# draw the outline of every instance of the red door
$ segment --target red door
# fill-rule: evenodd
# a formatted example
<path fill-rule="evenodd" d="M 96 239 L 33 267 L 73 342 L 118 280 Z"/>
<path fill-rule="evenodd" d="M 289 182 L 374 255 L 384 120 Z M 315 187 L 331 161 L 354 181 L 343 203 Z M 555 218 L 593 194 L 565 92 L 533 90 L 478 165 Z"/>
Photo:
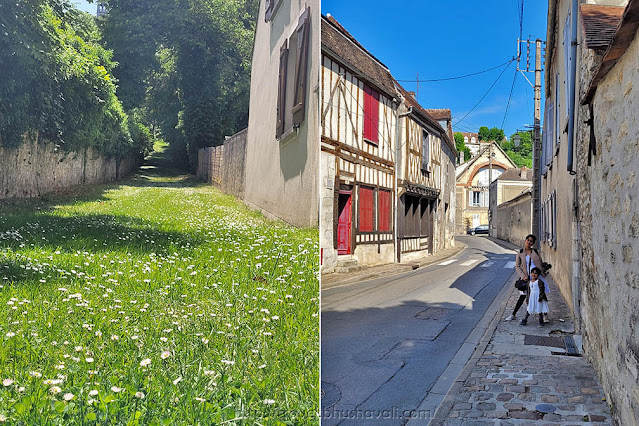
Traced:
<path fill-rule="evenodd" d="M 337 234 L 338 242 L 338 255 L 351 254 L 351 238 L 352 208 L 352 197 L 350 191 L 339 191 L 338 208 L 338 230 Z"/>

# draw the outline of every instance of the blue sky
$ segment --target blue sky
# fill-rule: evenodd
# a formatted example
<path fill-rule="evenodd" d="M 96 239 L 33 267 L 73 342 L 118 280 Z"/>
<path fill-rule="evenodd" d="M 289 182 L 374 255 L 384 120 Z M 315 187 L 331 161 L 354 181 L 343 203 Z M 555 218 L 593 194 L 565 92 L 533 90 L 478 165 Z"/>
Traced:
<path fill-rule="evenodd" d="M 409 0 L 388 1 L 374 0 L 321 0 L 322 14 L 330 13 L 339 22 L 368 50 L 386 65 L 397 80 L 415 80 L 419 73 L 419 80 L 448 78 L 482 71 L 510 61 L 517 53 L 517 41 L 520 31 L 519 9 L 524 1 L 522 32 L 523 38 L 546 39 L 547 0 L 452 0 L 447 1 Z M 425 108 L 451 108 L 454 131 L 477 131 L 480 126 L 504 128 L 507 136 L 533 122 L 534 106 L 533 89 L 521 73 L 516 72 L 516 63 L 512 63 L 480 104 L 466 118 L 456 124 L 478 103 L 506 66 L 473 77 L 441 82 L 423 82 L 419 84 L 418 100 Z M 399 81 L 408 91 L 417 91 L 417 82 Z M 504 123 L 505 113 L 515 74 L 516 78 L 508 114 Z M 534 45 L 531 45 L 531 69 L 534 70 Z M 534 83 L 534 72 L 527 77 Z M 522 54 L 522 67 L 526 60 Z"/>
<path fill-rule="evenodd" d="M 97 3 L 91 3 L 91 4 L 84 0 L 72 0 L 72 3 L 76 5 L 79 9 L 90 13 L 94 15 L 96 14 L 97 7 Z"/>

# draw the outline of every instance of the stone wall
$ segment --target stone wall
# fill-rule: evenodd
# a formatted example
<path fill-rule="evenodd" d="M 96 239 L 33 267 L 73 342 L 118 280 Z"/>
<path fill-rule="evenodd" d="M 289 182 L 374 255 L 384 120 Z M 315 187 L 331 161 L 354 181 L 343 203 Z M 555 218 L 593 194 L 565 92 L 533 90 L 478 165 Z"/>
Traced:
<path fill-rule="evenodd" d="M 202 148 L 198 152 L 198 165 L 196 174 L 198 178 L 218 188 L 223 192 L 234 196 L 243 200 L 244 193 L 247 128 L 224 140 L 224 145 Z"/>
<path fill-rule="evenodd" d="M 531 233 L 532 225 L 532 190 L 528 190 L 509 201 L 498 205 L 494 211 L 491 224 L 495 232 L 495 236 L 500 239 L 510 242 L 522 248 L 526 236 Z"/>
<path fill-rule="evenodd" d="M 582 316 L 586 353 L 597 370 L 609 402 L 613 405 L 613 416 L 617 424 L 626 425 L 639 424 L 639 290 L 639 270 L 636 263 L 639 258 L 639 204 L 637 174 L 639 170 L 639 120 L 636 112 L 639 106 L 639 34 L 616 65 L 600 83 L 593 101 L 595 119 L 594 129 L 597 153 L 592 159 L 592 166 L 587 164 L 590 129 L 582 124 L 579 132 L 578 161 L 579 208 L 581 225 L 582 252 L 581 277 Z M 587 108 L 582 107 L 580 111 L 585 120 L 589 114 Z"/>
<path fill-rule="evenodd" d="M 128 175 L 139 166 L 141 158 L 130 157 L 120 160 L 104 157 L 91 147 L 79 152 L 67 152 L 57 148 L 54 144 L 44 141 L 37 142 L 37 136 L 27 136 L 24 143 L 19 148 L 11 148 L 0 146 L 0 199 L 37 197 L 49 193 L 61 191 L 77 185 L 88 184 L 96 184 L 113 181 Z"/>

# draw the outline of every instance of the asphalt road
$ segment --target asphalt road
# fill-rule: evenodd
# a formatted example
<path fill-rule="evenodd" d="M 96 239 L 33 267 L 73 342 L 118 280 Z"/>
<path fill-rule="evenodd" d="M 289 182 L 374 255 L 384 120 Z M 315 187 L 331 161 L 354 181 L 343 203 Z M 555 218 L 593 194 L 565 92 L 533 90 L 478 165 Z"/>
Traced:
<path fill-rule="evenodd" d="M 459 237 L 468 248 L 449 260 L 408 273 L 322 290 L 321 343 L 322 425 L 382 424 L 387 425 L 426 424 L 435 411 L 425 403 L 434 386 L 452 382 L 455 376 L 438 381 L 449 365 L 460 350 L 506 282 L 510 285 L 509 279 L 514 269 L 514 252 L 501 247 L 483 236 Z M 464 352 L 472 353 L 472 347 Z"/>

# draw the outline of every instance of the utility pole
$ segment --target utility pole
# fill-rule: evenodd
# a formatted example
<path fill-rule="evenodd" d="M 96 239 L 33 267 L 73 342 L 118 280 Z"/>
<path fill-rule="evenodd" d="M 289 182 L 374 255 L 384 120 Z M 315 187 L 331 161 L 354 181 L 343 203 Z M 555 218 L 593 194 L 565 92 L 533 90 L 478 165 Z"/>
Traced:
<path fill-rule="evenodd" d="M 534 122 L 533 145 L 533 206 L 532 233 L 537 236 L 537 241 L 535 245 L 538 247 L 541 236 L 539 234 L 540 189 L 540 153 L 541 149 L 540 138 L 540 123 L 541 113 L 540 109 L 541 99 L 541 47 L 542 41 L 538 38 L 535 43 L 536 45 L 535 71 L 534 100 Z"/>

